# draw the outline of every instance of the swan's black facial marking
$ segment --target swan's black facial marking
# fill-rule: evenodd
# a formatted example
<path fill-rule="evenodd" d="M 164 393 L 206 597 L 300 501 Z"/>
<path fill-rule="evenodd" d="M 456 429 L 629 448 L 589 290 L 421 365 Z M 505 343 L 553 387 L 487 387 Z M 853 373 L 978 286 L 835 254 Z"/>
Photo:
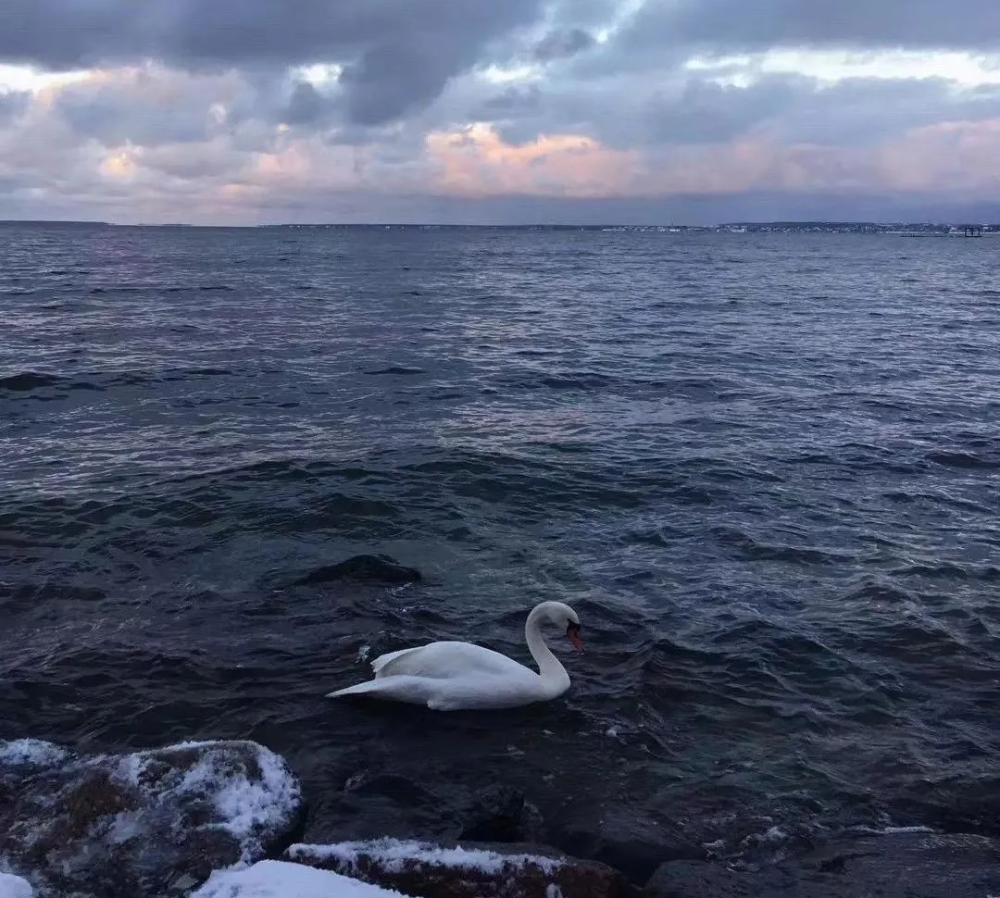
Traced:
<path fill-rule="evenodd" d="M 579 624 L 570 620 L 567 624 L 566 635 L 578 653 L 583 651 L 583 642 L 581 632 L 581 628 Z"/>

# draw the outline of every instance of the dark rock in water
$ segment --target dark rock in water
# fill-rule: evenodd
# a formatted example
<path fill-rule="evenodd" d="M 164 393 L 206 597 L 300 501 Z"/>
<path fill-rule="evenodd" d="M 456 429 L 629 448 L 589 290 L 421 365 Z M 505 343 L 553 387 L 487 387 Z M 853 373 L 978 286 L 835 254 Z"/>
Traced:
<path fill-rule="evenodd" d="M 302 839 L 317 843 L 352 841 L 387 837 L 408 838 L 416 834 L 431 840 L 454 839 L 462 829 L 462 810 L 469 805 L 469 798 L 462 790 L 451 787 L 438 789 L 415 778 L 377 770 L 361 771 L 346 769 L 330 781 L 330 787 L 317 793 L 310 802 L 313 813 Z M 336 787 L 338 778 L 342 784 L 341 788 Z"/>
<path fill-rule="evenodd" d="M 325 822 L 320 826 L 310 826 L 305 836 L 308 841 L 320 843 L 365 840 L 385 837 L 408 838 L 415 834 L 432 841 L 519 842 L 544 842 L 543 817 L 520 789 L 498 784 L 472 791 L 461 786 L 427 783 L 396 773 L 366 770 L 353 772 L 347 777 L 341 791 L 329 790 L 317 796 L 314 807 Z"/>
<path fill-rule="evenodd" d="M 543 821 L 537 808 L 526 800 L 523 791 L 507 786 L 493 785 L 478 791 L 464 817 L 463 828 L 458 838 L 463 841 L 512 843 L 535 842 L 541 838 Z"/>
<path fill-rule="evenodd" d="M 566 898 L 625 898 L 633 893 L 632 887 L 621 873 L 603 864 L 575 859 L 550 848 L 529 844 L 467 843 L 463 845 L 446 846 L 417 842 L 379 840 L 374 842 L 325 845 L 293 845 L 284 856 L 289 861 L 335 872 L 408 895 L 423 898 L 515 898 L 555 896 Z"/>
<path fill-rule="evenodd" d="M 719 864 L 679 862 L 663 864 L 645 887 L 648 898 L 825 898 L 862 898 L 867 895 L 882 898 L 983 898 L 1000 893 L 1000 841 L 983 836 L 902 833 L 883 836 L 840 840 L 800 858 L 785 861 L 756 873 L 732 871 Z"/>
<path fill-rule="evenodd" d="M 121 755 L 78 757 L 49 743 L 23 740 L 0 744 L 0 855 L 14 871 L 34 884 L 38 897 L 74 895 L 80 898 L 162 898 L 183 893 L 218 869 L 242 861 L 250 863 L 282 848 L 291 838 L 303 812 L 299 784 L 281 757 L 252 742 L 187 743 L 173 747 Z"/>
<path fill-rule="evenodd" d="M 773 898 L 780 895 L 793 895 L 791 891 L 782 891 L 781 886 L 763 875 L 736 872 L 721 864 L 695 861 L 675 861 L 662 864 L 649 880 L 644 891 L 647 898 Z M 788 882 L 783 884 L 787 888 L 794 887 L 794 883 Z"/>
<path fill-rule="evenodd" d="M 422 575 L 418 570 L 404 566 L 388 555 L 358 555 L 336 564 L 320 567 L 295 582 L 295 586 L 316 585 L 340 581 L 351 580 L 399 584 L 422 581 Z"/>
<path fill-rule="evenodd" d="M 946 787 L 935 784 L 919 784 L 909 791 L 903 800 L 894 803 L 892 817 L 923 822 L 928 828 L 938 831 L 960 833 L 976 832 L 1000 837 L 1000 771 L 993 773 L 975 777 L 963 782 L 949 782 Z"/>
<path fill-rule="evenodd" d="M 636 883 L 644 883 L 665 862 L 681 860 L 704 860 L 707 856 L 706 851 L 688 838 L 677 824 L 671 821 L 648 818 L 621 808 L 579 808 L 571 821 L 563 821 L 548 830 L 548 842 L 574 856 L 595 860 L 620 870 Z"/>

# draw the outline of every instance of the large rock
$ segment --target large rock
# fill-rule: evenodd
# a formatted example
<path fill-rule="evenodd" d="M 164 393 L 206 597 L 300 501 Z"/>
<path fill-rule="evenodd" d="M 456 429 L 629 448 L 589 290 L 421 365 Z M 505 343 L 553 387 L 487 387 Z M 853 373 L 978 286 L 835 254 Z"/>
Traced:
<path fill-rule="evenodd" d="M 214 871 L 241 861 L 251 863 L 284 847 L 290 840 L 303 812 L 299 784 L 281 757 L 252 742 L 189 743 L 132 754 L 80 757 L 49 743 L 23 740 L 0 744 L 0 857 L 35 886 L 38 898 L 71 895 L 89 898 L 162 898 L 187 892 Z"/>
<path fill-rule="evenodd" d="M 801 858 L 787 860 L 756 873 L 732 871 L 719 864 L 683 862 L 667 863 L 659 868 L 646 886 L 647 898 L 870 898 L 982 898 L 1000 894 L 1000 841 L 983 836 L 899 833 L 890 835 L 838 840 Z"/>
<path fill-rule="evenodd" d="M 528 896 L 574 898 L 624 898 L 631 895 L 632 887 L 620 872 L 599 863 L 574 859 L 555 850 L 534 845 L 469 844 L 449 846 L 385 839 L 370 842 L 323 845 L 293 845 L 284 856 L 290 861 L 334 872 L 417 898 L 524 898 Z"/>

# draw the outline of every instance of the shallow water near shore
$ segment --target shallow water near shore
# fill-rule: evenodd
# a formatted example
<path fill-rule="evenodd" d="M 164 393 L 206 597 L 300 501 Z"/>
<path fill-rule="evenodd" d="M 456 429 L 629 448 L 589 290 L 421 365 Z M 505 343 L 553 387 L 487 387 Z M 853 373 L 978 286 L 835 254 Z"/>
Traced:
<path fill-rule="evenodd" d="M 786 849 L 802 832 L 895 826 L 998 827 L 1000 635 L 1000 436 L 1000 306 L 990 242 L 847 236 L 678 235 L 477 229 L 200 230 L 18 226 L 0 244 L 0 615 L 0 739 L 33 736 L 87 751 L 118 751 L 192 739 L 252 738 L 289 758 L 311 803 L 307 837 L 443 834 L 468 792 L 496 782 L 523 788 L 549 821 L 595 818 L 618 806 L 651 828 L 660 817 L 680 822 L 691 839 L 729 857 Z M 587 652 L 577 657 L 557 632 L 550 636 L 574 683 L 556 703 L 497 713 L 436 715 L 418 708 L 324 700 L 324 692 L 365 678 L 377 653 L 437 638 L 473 639 L 527 661 L 522 624 L 531 605 L 549 597 L 572 603 L 582 618 Z M 381 551 L 425 573 L 421 584 L 288 585 L 318 566 Z"/>

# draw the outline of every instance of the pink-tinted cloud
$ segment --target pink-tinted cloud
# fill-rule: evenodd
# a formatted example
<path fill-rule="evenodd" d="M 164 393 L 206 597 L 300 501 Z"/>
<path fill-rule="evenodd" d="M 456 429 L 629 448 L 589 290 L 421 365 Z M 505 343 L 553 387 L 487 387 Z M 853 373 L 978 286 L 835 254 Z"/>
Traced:
<path fill-rule="evenodd" d="M 393 125 L 357 129 L 338 116 L 339 86 L 330 81 L 315 89 L 316 114 L 289 114 L 303 92 L 301 74 L 275 78 L 233 70 L 193 73 L 149 63 L 98 70 L 17 98 L 0 121 L 0 218 L 14 214 L 78 214 L 122 220 L 183 220 L 230 223 L 282 220 L 376 218 L 394 196 L 478 203 L 505 197 L 554 202 L 549 220 L 559 220 L 558 203 L 703 197 L 730 198 L 762 193 L 786 196 L 933 195 L 969 199 L 1000 198 L 1000 180 L 994 160 L 1000 157 L 1000 97 L 990 88 L 957 90 L 946 83 L 851 83 L 821 88 L 805 77 L 763 79 L 740 86 L 693 83 L 690 71 L 653 86 L 616 77 L 582 99 L 537 81 L 532 90 L 501 92 L 477 76 L 457 80 L 432 109 Z M 551 65 L 572 65 L 560 56 Z"/>
<path fill-rule="evenodd" d="M 433 133 L 427 136 L 427 153 L 434 170 L 434 187 L 444 193 L 471 198 L 493 195 L 537 195 L 559 197 L 589 198 L 632 194 L 642 173 L 642 155 L 637 151 L 612 150 L 585 136 L 573 134 L 555 134 L 540 137 L 526 144 L 517 146 L 504 143 L 492 127 L 477 124 L 458 133 Z"/>

